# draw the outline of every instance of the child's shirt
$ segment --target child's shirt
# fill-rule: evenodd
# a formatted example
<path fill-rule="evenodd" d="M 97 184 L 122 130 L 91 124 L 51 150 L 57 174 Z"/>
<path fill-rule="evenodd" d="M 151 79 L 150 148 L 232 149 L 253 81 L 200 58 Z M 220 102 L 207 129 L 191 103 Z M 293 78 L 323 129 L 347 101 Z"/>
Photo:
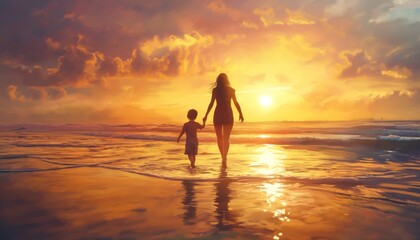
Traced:
<path fill-rule="evenodd" d="M 186 135 L 186 144 L 192 143 L 193 144 L 198 144 L 197 131 L 197 129 L 202 129 L 203 127 L 202 125 L 194 121 L 187 121 L 183 126 L 183 130 L 185 131 Z"/>

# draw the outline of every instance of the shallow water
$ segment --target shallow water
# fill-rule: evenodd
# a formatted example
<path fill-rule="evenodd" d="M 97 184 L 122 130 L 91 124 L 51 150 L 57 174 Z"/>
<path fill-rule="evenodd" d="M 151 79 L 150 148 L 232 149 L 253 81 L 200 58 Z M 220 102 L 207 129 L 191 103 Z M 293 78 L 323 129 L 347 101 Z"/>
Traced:
<path fill-rule="evenodd" d="M 80 168 L 99 168 L 179 182 L 183 195 L 180 217 L 185 225 L 200 226 L 195 232 L 188 228 L 169 235 L 181 238 L 196 238 L 223 239 L 227 238 L 276 239 L 304 239 L 308 236 L 321 239 L 353 239 L 365 236 L 370 239 L 415 239 L 418 234 L 420 191 L 420 122 L 348 122 L 330 123 L 319 122 L 315 123 L 273 123 L 245 124 L 236 126 L 232 138 L 227 169 L 220 169 L 220 159 L 211 127 L 199 134 L 200 144 L 196 170 L 188 168 L 188 161 L 183 152 L 183 143 L 176 144 L 175 140 L 180 127 L 173 125 L 71 125 L 57 126 L 35 125 L 10 125 L 1 127 L 0 158 L 0 174 L 35 174 L 39 172 L 61 171 Z M 383 230 L 379 225 L 388 226 L 392 224 L 394 231 Z M 222 231 L 224 238 L 213 234 Z"/>

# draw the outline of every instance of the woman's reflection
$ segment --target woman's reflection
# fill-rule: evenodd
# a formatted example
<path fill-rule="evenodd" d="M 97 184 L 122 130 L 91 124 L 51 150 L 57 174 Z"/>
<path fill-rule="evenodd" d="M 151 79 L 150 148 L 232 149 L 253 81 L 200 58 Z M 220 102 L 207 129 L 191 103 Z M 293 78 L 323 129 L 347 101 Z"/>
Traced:
<path fill-rule="evenodd" d="M 222 168 L 220 173 L 219 180 L 215 184 L 216 196 L 215 201 L 216 213 L 216 217 L 218 221 L 217 226 L 219 230 L 229 230 L 235 227 L 236 224 L 234 215 L 229 211 L 229 203 L 231 199 L 230 195 L 231 191 L 229 188 L 229 184 L 233 181 L 225 177 L 227 176 L 226 168 Z"/>
<path fill-rule="evenodd" d="M 183 215 L 183 220 L 184 224 L 188 225 L 192 225 L 195 224 L 196 213 L 197 205 L 195 198 L 195 190 L 194 188 L 196 183 L 194 181 L 184 180 L 182 183 L 185 190 L 185 194 L 183 199 L 182 202 L 185 211 Z"/>

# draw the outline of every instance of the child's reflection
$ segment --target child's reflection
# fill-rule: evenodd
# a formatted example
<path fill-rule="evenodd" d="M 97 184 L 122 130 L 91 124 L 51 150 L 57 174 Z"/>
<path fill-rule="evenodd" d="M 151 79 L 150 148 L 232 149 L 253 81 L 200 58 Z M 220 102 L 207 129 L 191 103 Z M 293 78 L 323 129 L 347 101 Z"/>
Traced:
<path fill-rule="evenodd" d="M 185 211 L 183 215 L 183 220 L 184 224 L 191 225 L 195 224 L 196 213 L 197 205 L 195 198 L 195 188 L 194 190 L 195 183 L 194 181 L 184 180 L 182 183 L 185 190 L 185 194 L 183 199 L 182 202 Z"/>
<path fill-rule="evenodd" d="M 216 207 L 215 212 L 215 216 L 217 220 L 217 225 L 216 225 L 219 230 L 229 230 L 233 228 L 237 225 L 235 220 L 235 216 L 229 211 L 229 203 L 231 199 L 231 191 L 229 187 L 232 181 L 231 179 L 227 178 L 226 168 L 222 168 L 219 178 L 215 184 L 215 195 L 214 206 Z M 189 180 L 183 180 L 182 183 L 185 193 L 184 197 L 182 201 L 183 206 L 184 210 L 183 219 L 184 224 L 188 225 L 192 225 L 196 224 L 196 216 L 197 206 L 196 197 L 195 186 L 197 182 Z"/>

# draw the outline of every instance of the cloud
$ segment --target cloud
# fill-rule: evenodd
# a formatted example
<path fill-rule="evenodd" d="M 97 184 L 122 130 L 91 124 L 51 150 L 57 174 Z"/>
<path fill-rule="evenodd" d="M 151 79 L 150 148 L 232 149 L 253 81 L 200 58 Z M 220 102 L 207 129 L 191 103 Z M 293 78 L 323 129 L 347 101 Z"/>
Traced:
<path fill-rule="evenodd" d="M 30 88 L 30 98 L 34 100 L 46 100 L 48 96 L 48 94 L 46 90 L 42 88 Z"/>
<path fill-rule="evenodd" d="M 205 59 L 201 55 L 215 43 L 212 37 L 208 35 L 202 35 L 197 32 L 196 32 L 179 37 L 172 35 L 164 39 L 160 39 L 156 37 L 149 41 L 144 42 L 138 49 L 134 49 L 131 58 L 131 68 L 134 73 L 139 73 L 149 75 L 159 75 L 176 76 L 182 73 L 200 72 L 211 67 Z"/>
<path fill-rule="evenodd" d="M 233 19 L 237 20 L 241 18 L 242 13 L 236 9 L 229 6 L 222 0 L 216 0 L 211 2 L 206 6 L 210 9 L 210 10 L 216 13 L 223 14 L 227 15 L 228 16 Z"/>
<path fill-rule="evenodd" d="M 5 0 L 0 2 L 0 13 L 3 19 L 0 23 L 0 71 L 1 107 L 28 105 L 39 108 L 63 104 L 62 108 L 71 112 L 71 101 L 85 101 L 95 106 L 109 102 L 119 102 L 114 107 L 127 103 L 144 107 L 154 100 L 147 97 L 162 94 L 162 100 L 170 102 L 179 95 L 189 94 L 208 85 L 204 79 L 213 78 L 219 72 L 227 72 L 235 80 L 238 91 L 251 88 L 249 84 L 258 83 L 262 89 L 278 85 L 277 76 L 287 80 L 280 84 L 294 88 L 294 93 L 290 98 L 296 101 L 303 101 L 320 112 L 326 109 L 332 114 L 342 107 L 350 112 L 351 108 L 365 108 L 374 97 L 376 102 L 385 102 L 378 93 L 390 93 L 387 99 L 407 105 L 416 93 L 420 79 L 420 61 L 418 1 L 409 0 L 399 1 L 394 0 L 348 1 L 335 0 L 299 1 L 246 0 L 242 1 L 213 0 L 207 1 L 179 0 L 134 1 L 130 0 L 113 1 L 105 0 L 98 4 L 84 0 L 64 1 L 41 0 L 23 4 L 19 1 Z M 397 91 L 413 91 L 414 95 L 409 97 Z M 62 115 L 52 112 L 51 116 L 64 120 Z M 252 75 L 255 82 L 246 80 Z"/>
<path fill-rule="evenodd" d="M 352 78 L 354 79 L 361 76 L 369 76 L 377 78 L 384 78 L 384 77 L 396 79 L 407 79 L 412 77 L 413 73 L 410 69 L 406 67 L 402 67 L 398 65 L 388 64 L 386 63 L 387 59 L 382 59 L 383 63 L 380 59 L 373 59 L 372 57 L 368 57 L 365 52 L 361 51 L 353 54 L 349 53 L 343 54 L 345 59 L 347 63 L 345 67 L 341 71 L 339 77 L 342 78 Z M 408 64 L 404 65 L 410 67 L 413 69 L 413 67 Z M 391 65 L 393 67 L 387 67 L 387 65 Z M 416 72 L 419 71 L 415 68 L 414 68 Z"/>
<path fill-rule="evenodd" d="M 330 5 L 329 5 L 325 8 L 325 12 L 330 16 L 341 16 L 345 15 L 350 8 L 352 8 L 357 5 L 358 1 L 357 0 L 351 1 L 342 0 L 338 0 L 334 3 Z"/>
<path fill-rule="evenodd" d="M 81 45 L 70 45 L 65 47 L 63 55 L 59 56 L 57 60 L 56 66 L 48 68 L 36 65 L 30 68 L 21 68 L 24 77 L 23 80 L 23 85 L 36 87 L 41 86 L 46 86 L 84 87 L 101 81 L 103 77 L 136 75 L 141 76 L 177 76 L 180 72 L 191 71 L 199 72 L 208 67 L 207 63 L 204 58 L 200 57 L 204 50 L 213 44 L 212 36 L 202 35 L 196 32 L 179 37 L 172 35 L 167 38 L 161 40 L 156 36 L 151 40 L 142 43 L 140 47 L 134 49 L 130 58 L 124 60 L 118 57 L 113 58 L 106 56 L 102 53 L 95 51 L 90 51 Z"/>
<path fill-rule="evenodd" d="M 311 20 L 310 16 L 306 13 L 300 10 L 293 10 L 285 9 L 279 14 L 272 8 L 263 9 L 257 8 L 252 12 L 258 17 L 265 27 L 268 27 L 272 25 L 310 25 L 315 23 L 315 21 Z"/>
<path fill-rule="evenodd" d="M 18 87 L 14 85 L 10 85 L 7 89 L 7 94 L 9 99 L 14 101 L 21 102 L 33 101 L 56 100 L 61 99 L 67 95 L 66 91 L 62 88 L 53 88 L 31 87 L 27 87 L 20 90 L 18 90 Z"/>
<path fill-rule="evenodd" d="M 384 95 L 380 96 L 374 97 L 372 101 L 369 103 L 368 108 L 372 114 L 378 117 L 383 117 L 389 119 L 417 119 L 420 115 L 420 108 L 417 106 L 420 101 L 420 89 L 414 89 L 412 90 L 398 90 L 392 91 Z"/>
<path fill-rule="evenodd" d="M 10 100 L 20 101 L 21 102 L 25 100 L 25 97 L 17 90 L 17 86 L 13 85 L 9 85 L 7 89 L 7 94 Z"/>
<path fill-rule="evenodd" d="M 46 45 L 50 48 L 54 50 L 56 50 L 60 49 L 60 43 L 50 38 L 47 38 L 45 41 Z"/>
<path fill-rule="evenodd" d="M 23 83 L 28 86 L 58 86 L 85 85 L 94 78 L 94 73 L 96 70 L 96 56 L 83 47 L 70 45 L 65 48 L 64 54 L 57 59 L 57 66 L 55 67 L 44 69 L 41 65 L 36 65 L 29 69 L 23 69 L 24 78 L 23 79 Z"/>
<path fill-rule="evenodd" d="M 47 91 L 48 95 L 48 99 L 55 100 L 61 99 L 68 95 L 65 89 L 63 88 L 49 88 Z"/>
<path fill-rule="evenodd" d="M 340 74 L 340 77 L 345 78 L 349 78 L 356 77 L 362 75 L 379 75 L 379 73 L 375 66 L 375 63 L 370 61 L 366 55 L 363 51 L 353 54 L 346 54 L 345 56 L 349 64 L 349 65 L 342 70 Z"/>

